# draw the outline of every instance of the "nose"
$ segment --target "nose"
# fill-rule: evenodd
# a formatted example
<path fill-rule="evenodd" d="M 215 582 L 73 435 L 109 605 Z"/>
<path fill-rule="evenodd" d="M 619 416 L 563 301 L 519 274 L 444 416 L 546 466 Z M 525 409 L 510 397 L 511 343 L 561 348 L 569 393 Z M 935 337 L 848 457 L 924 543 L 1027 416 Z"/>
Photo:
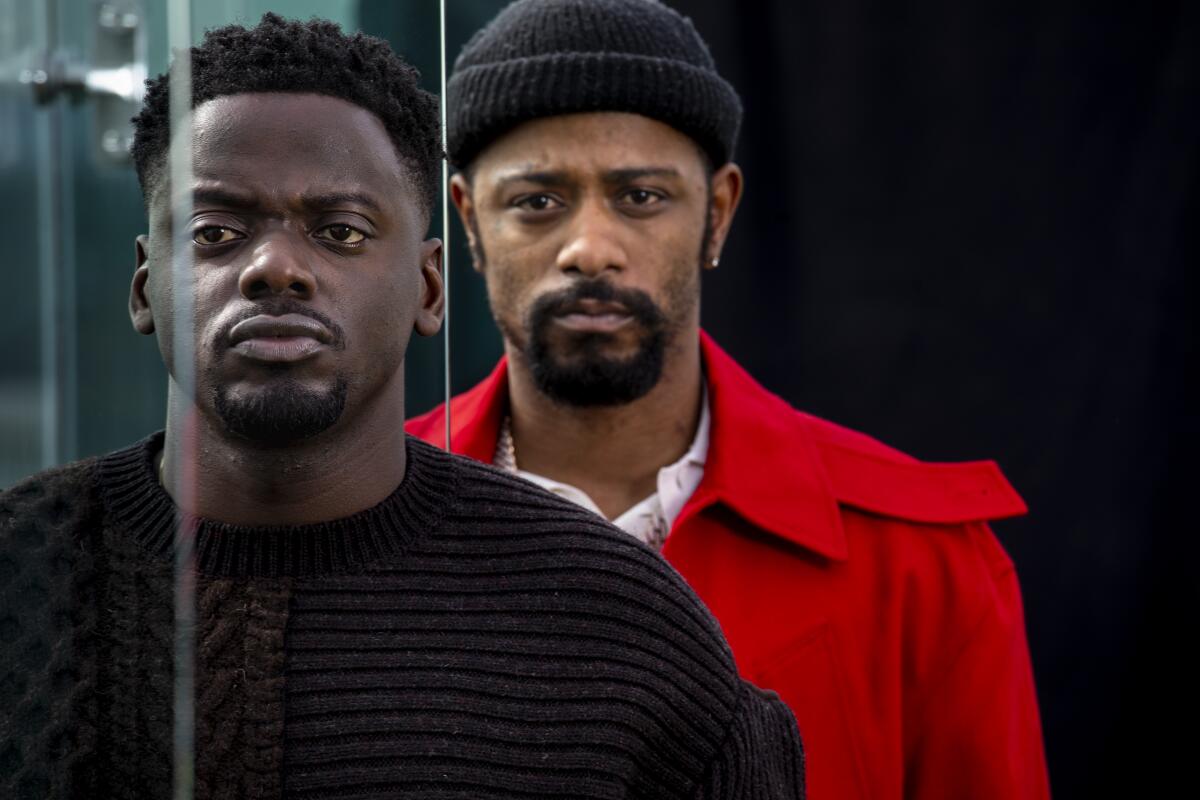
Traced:
<path fill-rule="evenodd" d="M 239 277 L 239 291 L 246 299 L 257 299 L 272 295 L 286 295 L 302 299 L 311 299 L 317 288 L 316 276 L 306 263 L 299 245 L 291 242 L 285 232 L 264 237 L 253 252 L 251 260 L 243 269 Z"/>
<path fill-rule="evenodd" d="M 611 210 L 598 203 L 586 203 L 576 212 L 569 228 L 567 240 L 558 253 L 556 265 L 560 271 L 594 278 L 607 271 L 623 271 L 628 265 L 628 256 L 621 240 L 619 222 L 614 218 Z"/>

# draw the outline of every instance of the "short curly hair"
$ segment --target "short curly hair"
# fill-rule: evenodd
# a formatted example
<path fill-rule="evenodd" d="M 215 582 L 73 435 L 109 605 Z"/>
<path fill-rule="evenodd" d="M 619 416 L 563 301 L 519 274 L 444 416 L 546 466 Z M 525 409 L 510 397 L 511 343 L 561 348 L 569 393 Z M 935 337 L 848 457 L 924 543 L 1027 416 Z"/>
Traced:
<path fill-rule="evenodd" d="M 419 88 L 417 70 L 394 53 L 386 41 L 360 33 L 345 35 L 337 24 L 326 20 L 290 21 L 268 11 L 254 28 L 231 25 L 208 31 L 200 45 L 191 49 L 192 108 L 217 97 L 245 93 L 287 92 L 329 95 L 353 103 L 375 114 L 382 122 L 427 209 L 431 211 L 437 199 L 442 151 L 437 97 Z M 135 131 L 132 154 L 143 195 L 147 202 L 164 171 L 169 144 L 169 71 L 147 81 L 142 110 L 133 120 Z"/>

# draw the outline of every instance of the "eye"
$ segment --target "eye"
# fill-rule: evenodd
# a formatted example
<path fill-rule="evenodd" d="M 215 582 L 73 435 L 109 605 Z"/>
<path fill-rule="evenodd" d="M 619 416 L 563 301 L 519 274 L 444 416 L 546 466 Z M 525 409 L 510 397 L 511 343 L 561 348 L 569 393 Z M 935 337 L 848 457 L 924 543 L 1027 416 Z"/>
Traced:
<path fill-rule="evenodd" d="M 354 245 L 363 242 L 368 237 L 363 232 L 347 224 L 335 223 L 321 228 L 315 232 L 315 237 L 340 244 Z"/>
<path fill-rule="evenodd" d="M 552 210 L 550 209 L 561 207 L 562 203 L 550 194 L 542 193 L 527 195 L 516 200 L 513 205 L 524 210 L 538 212 Z"/>
<path fill-rule="evenodd" d="M 227 243 L 239 239 L 244 238 L 242 234 L 230 228 L 219 226 L 205 226 L 195 231 L 193 235 L 193 240 L 196 244 L 205 245 L 215 245 Z"/>
<path fill-rule="evenodd" d="M 637 206 L 649 206 L 660 202 L 665 199 L 661 193 L 646 189 L 638 188 L 634 188 L 626 191 L 621 195 L 621 199 L 630 204 Z"/>

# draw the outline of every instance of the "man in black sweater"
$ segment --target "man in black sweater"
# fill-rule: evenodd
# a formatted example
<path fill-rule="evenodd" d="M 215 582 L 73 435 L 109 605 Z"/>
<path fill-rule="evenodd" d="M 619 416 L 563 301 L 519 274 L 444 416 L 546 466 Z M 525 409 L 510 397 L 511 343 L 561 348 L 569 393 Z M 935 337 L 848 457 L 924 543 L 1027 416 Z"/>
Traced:
<path fill-rule="evenodd" d="M 172 191 L 167 172 L 169 87 L 165 76 L 150 82 L 133 151 L 150 216 L 150 234 L 139 241 L 129 309 L 136 330 L 156 335 L 170 378 L 166 429 L 122 451 L 44 472 L 0 494 L 0 797 L 163 797 L 194 779 L 186 768 L 173 775 L 174 542 L 180 529 L 195 546 L 195 792 L 200 797 L 406 798 L 617 797 L 793 798 L 803 795 L 802 755 L 794 720 L 778 699 L 741 681 L 719 628 L 699 601 L 655 554 L 592 515 L 501 472 L 441 452 L 403 435 L 403 364 L 410 330 L 431 336 L 442 324 L 441 242 L 425 238 L 440 160 L 436 101 L 383 43 L 318 21 L 298 25 L 268 14 L 255 29 L 216 29 L 192 52 L 193 168 L 193 212 L 185 232 L 193 268 L 182 299 L 171 282 Z"/>

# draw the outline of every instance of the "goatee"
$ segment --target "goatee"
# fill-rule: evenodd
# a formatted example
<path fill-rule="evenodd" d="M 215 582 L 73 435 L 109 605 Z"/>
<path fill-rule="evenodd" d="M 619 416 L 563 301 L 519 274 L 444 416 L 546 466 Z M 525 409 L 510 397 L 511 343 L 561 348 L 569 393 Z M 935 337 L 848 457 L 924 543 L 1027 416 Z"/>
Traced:
<path fill-rule="evenodd" d="M 214 404 L 216 412 L 229 431 L 250 440 L 265 444 L 282 445 L 312 437 L 330 428 L 340 419 L 345 407 L 348 390 L 346 379 L 338 378 L 333 386 L 326 391 L 313 390 L 293 380 L 282 380 L 248 396 L 232 395 L 225 386 L 216 391 Z"/>
<path fill-rule="evenodd" d="M 578 407 L 614 406 L 631 402 L 647 394 L 658 382 L 662 374 L 668 329 L 667 317 L 646 293 L 631 289 L 619 289 L 604 279 L 574 284 L 564 292 L 543 296 L 535 302 L 528 315 L 528 336 L 524 352 L 538 389 L 557 402 Z M 622 359 L 604 355 L 604 348 L 611 343 L 611 335 L 601 332 L 574 333 L 569 336 L 569 352 L 555 354 L 551 338 L 555 318 L 584 299 L 621 304 L 643 333 L 633 354 Z"/>

